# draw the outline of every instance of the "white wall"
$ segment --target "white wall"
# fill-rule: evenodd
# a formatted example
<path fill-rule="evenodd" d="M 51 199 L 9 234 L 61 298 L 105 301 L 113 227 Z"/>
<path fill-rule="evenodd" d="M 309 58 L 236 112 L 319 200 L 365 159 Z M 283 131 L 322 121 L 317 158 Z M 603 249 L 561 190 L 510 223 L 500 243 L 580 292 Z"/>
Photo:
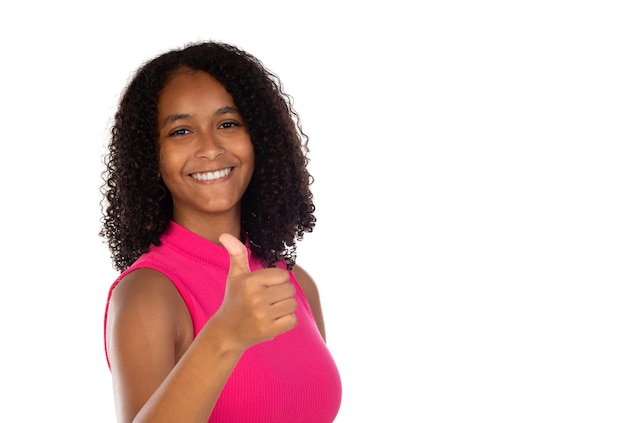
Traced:
<path fill-rule="evenodd" d="M 101 157 L 117 97 L 135 67 L 163 50 L 202 38 L 232 42 L 256 55 L 281 77 L 309 134 L 319 225 L 300 245 L 299 261 L 316 278 L 323 298 L 329 343 L 344 378 L 344 400 L 337 422 L 623 422 L 626 371 L 625 308 L 626 199 L 625 194 L 626 30 L 618 1 L 440 2 L 309 2 L 186 2 L 73 2 L 64 0 L 3 5 L 0 31 L 2 145 L 0 152 L 3 287 L 0 321 L 3 401 L 1 421 L 113 422 L 114 418 L 110 381 L 102 345 L 102 315 L 107 290 L 114 277 L 107 250 L 98 237 Z"/>

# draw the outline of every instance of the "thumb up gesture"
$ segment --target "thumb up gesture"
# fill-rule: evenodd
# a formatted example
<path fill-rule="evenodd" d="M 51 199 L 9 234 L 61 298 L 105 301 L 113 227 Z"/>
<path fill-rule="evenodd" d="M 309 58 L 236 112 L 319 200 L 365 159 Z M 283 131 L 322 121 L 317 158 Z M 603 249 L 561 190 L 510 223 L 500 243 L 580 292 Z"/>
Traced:
<path fill-rule="evenodd" d="M 294 328 L 298 324 L 294 313 L 297 307 L 297 303 L 294 297 L 296 291 L 294 285 L 289 280 L 289 274 L 287 270 L 276 268 L 268 268 L 250 272 L 247 250 L 243 244 L 235 237 L 226 233 L 220 236 L 219 240 L 228 252 L 230 257 L 230 265 L 224 298 L 221 306 L 213 317 L 221 320 L 226 330 L 226 334 L 238 349 L 244 350 L 254 345 L 271 339 Z"/>

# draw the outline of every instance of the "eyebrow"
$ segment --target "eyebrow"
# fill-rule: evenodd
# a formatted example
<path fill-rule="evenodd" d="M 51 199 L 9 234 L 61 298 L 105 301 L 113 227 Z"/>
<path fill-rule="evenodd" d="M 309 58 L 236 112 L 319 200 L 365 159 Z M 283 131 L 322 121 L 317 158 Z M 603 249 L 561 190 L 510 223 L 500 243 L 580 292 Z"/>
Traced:
<path fill-rule="evenodd" d="M 188 119 L 192 118 L 192 114 L 183 113 L 179 114 L 172 114 L 166 117 L 161 126 L 162 127 L 175 122 L 179 120 Z M 215 111 L 214 116 L 222 115 L 227 114 L 239 114 L 238 108 L 231 106 L 225 106 L 220 108 Z"/>
<path fill-rule="evenodd" d="M 239 114 L 239 112 L 237 108 L 233 106 L 224 106 L 216 111 L 214 114 L 215 115 L 228 114 L 230 113 Z"/>
<path fill-rule="evenodd" d="M 190 114 L 173 114 L 166 117 L 161 126 L 162 127 L 175 122 L 179 120 L 192 118 Z"/>

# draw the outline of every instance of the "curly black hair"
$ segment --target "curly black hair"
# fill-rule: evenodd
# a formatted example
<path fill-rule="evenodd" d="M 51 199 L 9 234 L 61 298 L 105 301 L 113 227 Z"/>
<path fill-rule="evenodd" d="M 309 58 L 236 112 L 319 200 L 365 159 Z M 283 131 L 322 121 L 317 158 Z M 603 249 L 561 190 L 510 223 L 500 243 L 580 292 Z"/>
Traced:
<path fill-rule="evenodd" d="M 157 125 L 157 105 L 160 93 L 175 71 L 184 68 L 207 72 L 223 85 L 232 97 L 247 127 L 254 148 L 255 167 L 252 179 L 242 198 L 242 231 L 248 239 L 252 253 L 270 267 L 283 260 L 290 269 L 295 265 L 296 241 L 301 240 L 305 232 L 311 232 L 315 225 L 313 196 L 310 189 L 313 179 L 307 169 L 309 161 L 308 137 L 302 130 L 299 116 L 293 108 L 292 97 L 285 93 L 280 79 L 265 67 L 259 59 L 233 45 L 214 41 L 192 43 L 164 53 L 146 62 L 139 68 L 123 91 L 111 128 L 107 153 L 104 157 L 104 164 L 101 207 L 103 214 L 100 234 L 108 243 L 114 268 L 122 272 L 152 246 L 160 244 L 160 238 L 172 218 L 173 209 L 171 195 L 160 176 Z"/>

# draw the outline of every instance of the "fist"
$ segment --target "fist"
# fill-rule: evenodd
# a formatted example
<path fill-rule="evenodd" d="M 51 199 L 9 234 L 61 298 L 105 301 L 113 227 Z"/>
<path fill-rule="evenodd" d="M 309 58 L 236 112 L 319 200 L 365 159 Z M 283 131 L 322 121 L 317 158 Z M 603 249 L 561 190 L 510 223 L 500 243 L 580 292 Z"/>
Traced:
<path fill-rule="evenodd" d="M 224 299 L 220 308 L 214 317 L 220 318 L 225 326 L 226 334 L 236 346 L 244 350 L 254 345 L 271 339 L 294 328 L 298 324 L 294 313 L 297 307 L 297 303 L 294 297 L 296 289 L 289 279 L 289 272 L 283 269 L 275 268 L 268 268 L 250 272 L 247 249 L 237 238 L 229 234 L 222 234 L 219 239 L 222 244 L 228 252 L 230 257 L 230 264 Z"/>

